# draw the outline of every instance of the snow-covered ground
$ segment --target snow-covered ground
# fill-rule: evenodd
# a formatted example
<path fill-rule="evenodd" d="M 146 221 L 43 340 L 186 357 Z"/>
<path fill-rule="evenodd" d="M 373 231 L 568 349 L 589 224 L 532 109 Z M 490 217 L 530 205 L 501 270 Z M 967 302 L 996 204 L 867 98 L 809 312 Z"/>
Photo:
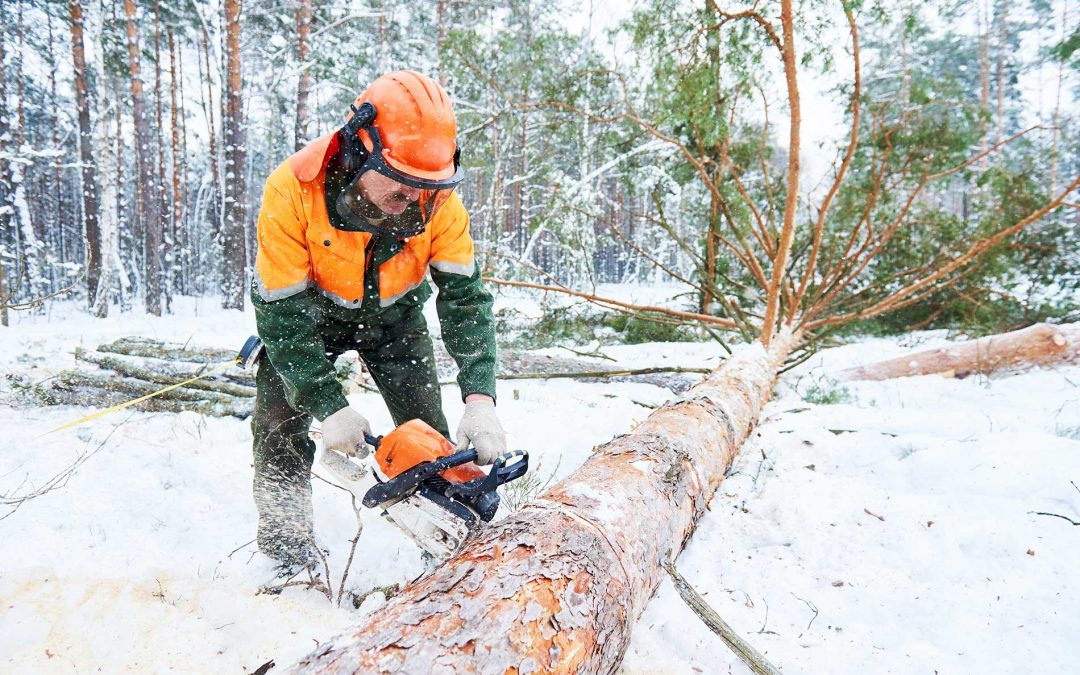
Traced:
<path fill-rule="evenodd" d="M 847 401 L 828 405 L 803 401 L 837 391 L 825 376 L 849 365 L 939 343 L 943 336 L 926 333 L 898 340 L 869 340 L 822 353 L 784 378 L 760 425 L 678 563 L 681 572 L 731 625 L 786 673 L 994 673 L 1073 672 L 1080 653 L 1080 594 L 1069 574 L 1080 553 L 1080 532 L 1062 518 L 1032 514 L 1038 510 L 1080 520 L 1080 377 L 1077 366 L 992 379 L 947 380 L 929 377 L 847 385 Z M 273 566 L 254 551 L 255 510 L 250 496 L 250 429 L 244 420 L 122 411 L 52 435 L 43 432 L 89 412 L 75 407 L 29 408 L 0 404 L 0 493 L 8 499 L 31 492 L 79 461 L 70 478 L 0 521 L 0 672 L 249 672 L 272 659 L 282 668 L 357 621 L 381 602 L 376 594 L 359 610 L 334 606 L 318 593 L 293 588 L 278 596 L 255 595 Z M 670 396 L 668 390 L 645 384 L 550 380 L 501 383 L 499 413 L 514 446 L 528 448 L 539 476 L 563 477 L 584 461 L 593 446 L 624 432 Z M 251 313 L 220 311 L 212 300 L 181 300 L 176 315 L 160 318 L 126 314 L 98 322 L 61 303 L 47 316 L 19 316 L 14 327 L 0 330 L 0 373 L 42 379 L 73 362 L 72 350 L 130 334 L 225 348 L 239 345 L 254 328 Z M 696 617 L 665 580 L 636 628 L 623 673 L 750 673 Z M 417 549 L 369 511 L 347 586 L 361 590 L 412 579 L 423 571 Z M 335 592 L 357 524 L 345 493 L 315 480 L 316 530 L 326 548 Z M 604 347 L 602 352 L 626 365 L 715 365 L 724 352 L 716 345 L 683 343 Z M 390 429 L 390 418 L 375 394 L 356 394 L 350 399 L 380 431 Z M 443 392 L 452 428 L 462 409 L 455 390 Z M 0 377 L 0 400 L 8 400 L 11 382 Z M 509 295 L 499 303 L 536 307 Z"/>

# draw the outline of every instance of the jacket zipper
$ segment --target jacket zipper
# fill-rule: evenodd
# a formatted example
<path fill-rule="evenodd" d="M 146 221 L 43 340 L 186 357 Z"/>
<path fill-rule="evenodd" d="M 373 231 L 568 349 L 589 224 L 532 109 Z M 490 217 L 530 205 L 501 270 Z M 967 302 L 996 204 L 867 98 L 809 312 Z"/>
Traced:
<path fill-rule="evenodd" d="M 373 234 L 366 245 L 364 252 L 365 257 L 363 285 L 362 290 L 361 305 L 368 295 L 368 286 L 375 284 L 372 289 L 377 295 L 377 280 L 372 276 L 374 273 L 374 252 L 378 236 L 377 234 Z"/>

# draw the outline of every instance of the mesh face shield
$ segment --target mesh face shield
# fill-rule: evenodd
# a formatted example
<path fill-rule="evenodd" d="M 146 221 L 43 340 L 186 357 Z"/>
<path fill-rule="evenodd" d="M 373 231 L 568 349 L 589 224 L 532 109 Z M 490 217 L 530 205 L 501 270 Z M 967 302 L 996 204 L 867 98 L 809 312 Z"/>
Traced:
<path fill-rule="evenodd" d="M 384 212 L 364 196 L 359 183 L 360 177 L 365 172 L 362 168 L 338 195 L 335 204 L 337 215 L 353 229 L 388 235 L 401 239 L 418 235 L 424 230 L 436 212 L 449 197 L 454 188 L 434 190 L 421 190 L 419 198 L 409 204 L 401 214 L 389 214 Z"/>

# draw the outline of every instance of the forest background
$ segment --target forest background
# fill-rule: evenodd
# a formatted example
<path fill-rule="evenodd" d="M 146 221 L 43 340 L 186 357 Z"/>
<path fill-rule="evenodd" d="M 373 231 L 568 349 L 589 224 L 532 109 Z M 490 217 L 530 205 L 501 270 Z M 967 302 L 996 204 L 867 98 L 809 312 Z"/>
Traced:
<path fill-rule="evenodd" d="M 40 311 L 49 297 L 76 297 L 99 317 L 141 306 L 153 314 L 169 312 L 175 295 L 219 296 L 225 307 L 242 307 L 254 254 L 254 229 L 264 177 L 296 148 L 339 125 L 350 102 L 375 76 L 406 67 L 438 76 L 455 100 L 467 179 L 460 188 L 488 276 L 594 292 L 599 283 L 675 281 L 686 284 L 684 310 L 726 318 L 722 329 L 759 323 L 765 303 L 746 241 L 770 258 L 787 183 L 790 107 L 782 61 L 768 55 L 777 36 L 714 2 L 643 1 L 629 7 L 559 2 L 311 2 L 307 0 L 178 2 L 2 0 L 0 14 L 0 317 L 6 326 L 10 310 Z M 866 264 L 845 268 L 850 320 L 816 331 L 894 332 L 923 327 L 953 327 L 973 333 L 995 332 L 1041 320 L 1074 321 L 1080 308 L 1075 192 L 1029 227 L 978 251 L 963 273 L 949 274 L 899 304 L 870 303 L 957 256 L 971 243 L 1020 221 L 1056 196 L 1080 171 L 1077 138 L 1078 18 L 1068 2 L 807 2 L 794 4 L 802 92 L 802 164 L 796 220 L 813 225 L 815 208 L 839 170 L 847 179 L 825 198 L 833 207 L 816 237 L 812 226 L 796 227 L 787 262 L 789 271 L 817 256 L 842 270 L 846 234 L 896 218 L 904 224 Z M 607 326 L 631 340 L 698 338 L 710 324 L 647 312 L 614 316 L 578 306 L 563 310 L 527 339 L 589 338 Z M 807 279 L 798 297 L 828 296 L 829 274 Z M 844 153 L 852 124 L 861 141 Z M 861 68 L 851 77 L 857 34 Z"/>

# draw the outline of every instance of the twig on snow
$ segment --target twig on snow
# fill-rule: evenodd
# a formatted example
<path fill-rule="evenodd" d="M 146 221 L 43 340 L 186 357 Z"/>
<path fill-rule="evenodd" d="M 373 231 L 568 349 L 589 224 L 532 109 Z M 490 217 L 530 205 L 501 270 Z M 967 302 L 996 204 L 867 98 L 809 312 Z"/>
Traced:
<path fill-rule="evenodd" d="M 665 560 L 661 563 L 671 578 L 676 589 L 683 600 L 722 641 L 757 675 L 780 675 L 780 671 L 739 635 L 716 613 L 678 571 L 673 562 L 669 560 Z"/>
<path fill-rule="evenodd" d="M 89 451 L 79 454 L 74 462 L 47 480 L 42 487 L 20 496 L 12 496 L 25 483 L 25 479 L 12 493 L 0 494 L 0 505 L 12 508 L 0 516 L 1 521 L 12 515 L 27 502 L 53 491 L 64 488 L 80 467 L 103 448 L 112 436 L 127 420 L 114 426 L 114 427 L 96 447 Z"/>
<path fill-rule="evenodd" d="M 801 601 L 808 606 L 809 609 L 813 612 L 813 616 L 806 628 L 807 631 L 809 631 L 812 624 L 815 621 L 819 614 L 819 610 L 814 603 L 811 602 L 798 596 L 792 592 L 791 594 L 797 599 Z"/>
<path fill-rule="evenodd" d="M 350 491 L 351 505 L 356 516 L 357 524 L 357 530 L 354 538 L 350 540 L 350 548 L 349 553 L 338 589 L 336 604 L 339 606 L 344 595 L 345 584 L 349 574 L 358 542 L 363 530 L 363 524 L 361 516 L 361 512 L 357 505 L 355 496 Z"/>
<path fill-rule="evenodd" d="M 1028 512 L 1035 515 L 1049 516 L 1059 518 L 1067 521 L 1074 526 L 1080 526 L 1080 522 L 1072 519 L 1066 516 L 1054 513 L 1044 512 Z"/>
<path fill-rule="evenodd" d="M 242 544 L 235 549 L 227 555 L 227 559 L 231 559 L 232 555 L 244 548 L 248 546 L 256 541 L 256 538 Z"/>
<path fill-rule="evenodd" d="M 326 557 L 322 550 L 317 544 L 313 537 L 309 537 L 309 543 L 318 555 L 321 561 L 327 581 L 319 590 L 324 593 L 329 601 L 333 602 L 333 596 L 332 591 L 329 585 L 331 577 L 330 571 Z M 310 565 L 305 568 L 307 568 L 313 587 L 316 581 Z"/>

